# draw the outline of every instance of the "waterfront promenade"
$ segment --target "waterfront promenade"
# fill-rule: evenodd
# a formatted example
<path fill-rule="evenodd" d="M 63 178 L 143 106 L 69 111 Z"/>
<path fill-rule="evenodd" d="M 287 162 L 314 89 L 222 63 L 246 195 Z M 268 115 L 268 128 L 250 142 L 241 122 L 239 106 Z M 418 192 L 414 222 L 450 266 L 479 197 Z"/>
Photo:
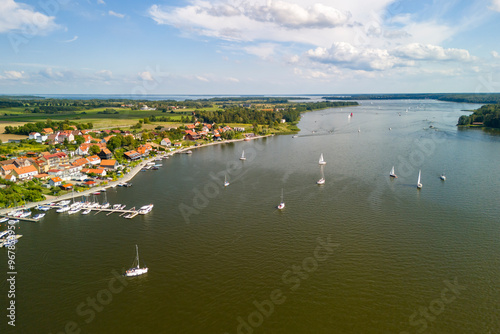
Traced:
<path fill-rule="evenodd" d="M 115 187 L 122 183 L 126 183 L 133 179 L 147 164 L 149 162 L 153 161 L 158 157 L 156 156 L 144 160 L 119 179 L 115 181 L 110 181 L 105 185 L 100 185 L 90 189 L 76 193 L 70 193 L 55 197 L 53 196 L 43 201 L 35 202 L 30 202 L 23 206 L 13 207 L 0 210 L 0 215 L 4 215 L 13 210 L 26 209 L 34 208 L 39 205 L 45 205 L 52 202 L 66 200 L 78 196 L 78 197 L 91 194 L 106 188 Z M 191 150 L 209 146 L 229 143 L 243 141 L 245 139 L 234 139 L 230 140 L 226 140 L 204 144 L 196 146 L 189 146 L 165 154 L 170 157 L 175 154 L 184 153 L 189 150 Z M 274 135 L 268 135 L 264 136 L 257 136 L 252 138 L 252 140 L 266 137 Z"/>

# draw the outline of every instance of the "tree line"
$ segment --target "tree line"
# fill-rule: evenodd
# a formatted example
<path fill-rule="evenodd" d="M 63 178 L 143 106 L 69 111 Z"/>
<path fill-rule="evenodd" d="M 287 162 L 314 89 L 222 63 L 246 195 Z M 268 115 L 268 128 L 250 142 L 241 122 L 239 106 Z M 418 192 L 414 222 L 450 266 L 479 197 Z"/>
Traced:
<path fill-rule="evenodd" d="M 28 135 L 32 132 L 42 132 L 44 128 L 51 128 L 54 130 L 73 130 L 71 126 L 76 126 L 80 130 L 93 128 L 93 123 L 82 123 L 70 122 L 69 120 L 61 121 L 53 121 L 48 118 L 45 122 L 41 121 L 35 123 L 31 122 L 20 126 L 6 126 L 4 133 L 9 134 Z"/>
<path fill-rule="evenodd" d="M 464 126 L 471 125 L 476 122 L 483 123 L 484 126 L 494 128 L 500 128 L 500 104 L 488 104 L 490 105 L 485 105 L 480 108 L 476 110 L 469 116 L 463 115 L 459 118 L 457 126 L 458 125 Z"/>

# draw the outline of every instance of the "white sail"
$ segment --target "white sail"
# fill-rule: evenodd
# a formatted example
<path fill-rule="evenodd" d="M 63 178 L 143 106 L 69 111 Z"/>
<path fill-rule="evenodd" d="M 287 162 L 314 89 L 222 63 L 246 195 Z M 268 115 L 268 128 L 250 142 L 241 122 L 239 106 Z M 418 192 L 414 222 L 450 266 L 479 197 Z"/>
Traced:
<path fill-rule="evenodd" d="M 321 154 L 319 160 L 319 164 L 322 165 L 326 164 L 326 162 L 324 160 L 323 154 Z"/>
<path fill-rule="evenodd" d="M 417 183 L 417 188 L 420 188 L 418 189 L 422 188 L 421 177 L 421 170 L 419 170 L 419 173 Z"/>
<path fill-rule="evenodd" d="M 244 149 L 242 152 L 241 158 L 240 156 L 240 160 L 246 160 L 245 154 L 244 153 Z"/>

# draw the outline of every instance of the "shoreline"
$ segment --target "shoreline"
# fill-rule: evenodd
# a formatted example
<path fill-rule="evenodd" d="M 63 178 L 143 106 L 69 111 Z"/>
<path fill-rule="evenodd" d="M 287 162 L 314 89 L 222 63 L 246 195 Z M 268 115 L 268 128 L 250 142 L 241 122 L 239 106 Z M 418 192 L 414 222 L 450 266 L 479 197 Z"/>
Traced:
<path fill-rule="evenodd" d="M 102 191 L 104 189 L 117 187 L 116 186 L 121 183 L 125 183 L 133 179 L 142 169 L 148 162 L 155 160 L 158 156 L 151 157 L 142 161 L 121 178 L 115 181 L 111 181 L 104 185 L 95 187 L 81 192 L 78 192 L 76 196 L 81 196 L 91 194 L 98 191 Z M 5 215 L 9 212 L 22 209 L 30 209 L 40 205 L 44 205 L 49 203 L 63 200 L 72 199 L 74 195 L 73 192 L 55 197 L 51 196 L 52 198 L 36 202 L 31 202 L 22 206 L 0 209 L 0 215 Z M 225 140 L 217 142 L 213 142 L 194 146 L 185 147 L 175 151 L 166 153 L 167 156 L 183 153 L 192 149 L 196 149 L 216 145 L 243 141 L 246 139 L 232 139 L 230 140 Z M 259 139 L 274 136 L 274 134 L 253 137 L 251 140 Z"/>

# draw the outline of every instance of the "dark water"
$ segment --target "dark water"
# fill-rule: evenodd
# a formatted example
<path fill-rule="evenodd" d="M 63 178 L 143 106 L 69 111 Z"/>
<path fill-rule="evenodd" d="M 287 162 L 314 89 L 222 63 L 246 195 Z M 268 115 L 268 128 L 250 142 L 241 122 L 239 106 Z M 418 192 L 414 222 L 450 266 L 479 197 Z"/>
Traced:
<path fill-rule="evenodd" d="M 474 109 L 474 105 L 429 101 L 364 101 L 361 107 L 319 111 L 303 115 L 299 137 L 279 136 L 260 140 L 208 147 L 164 161 L 161 170 L 138 174 L 132 187 L 107 191 L 108 201 L 133 206 L 155 203 L 153 213 L 130 220 L 102 214 L 85 216 L 49 213 L 41 224 L 22 223 L 17 232 L 24 235 L 17 247 L 16 333 L 182 333 L 500 333 L 500 227 L 498 218 L 500 194 L 500 135 L 479 130 L 458 130 L 455 125 L 463 109 Z M 113 273 L 122 273 L 133 262 L 136 244 L 150 270 L 147 275 L 120 281 Z M 322 174 L 317 160 L 322 152 L 328 164 L 323 169 L 326 185 L 315 185 Z M 286 207 L 281 213 L 275 209 L 283 188 Z M 415 189 L 419 168 L 422 172 L 423 190 Z M 13 332 L 3 316 L 0 332 Z M 394 164 L 399 179 L 391 180 L 388 173 Z M 0 269 L 7 273 L 4 249 Z M 232 185 L 222 188 L 225 174 Z M 244 148 L 247 161 L 238 160 Z M 1 292 L 7 295 L 7 285 L 4 280 Z M 438 178 L 443 171 L 448 179 L 443 182 Z M 6 297 L 2 297 L 1 308 L 6 309 Z"/>

